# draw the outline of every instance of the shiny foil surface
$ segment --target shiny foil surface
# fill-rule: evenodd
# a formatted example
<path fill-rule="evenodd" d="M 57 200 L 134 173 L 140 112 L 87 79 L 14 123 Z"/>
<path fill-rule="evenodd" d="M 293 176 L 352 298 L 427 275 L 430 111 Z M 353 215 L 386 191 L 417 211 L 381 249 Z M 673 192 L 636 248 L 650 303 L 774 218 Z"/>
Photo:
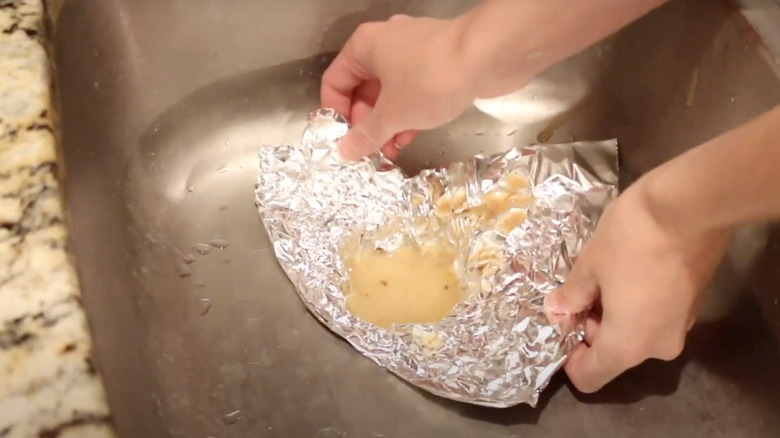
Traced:
<path fill-rule="evenodd" d="M 312 111 L 300 144 L 268 146 L 260 149 L 255 200 L 278 260 L 312 314 L 366 357 L 417 387 L 446 398 L 490 407 L 507 407 L 522 403 L 535 405 L 539 395 L 582 337 L 581 326 L 567 332 L 549 323 L 543 312 L 543 296 L 562 282 L 607 204 L 617 195 L 617 144 L 613 141 L 520 147 L 492 156 L 481 156 L 409 177 L 378 153 L 360 162 L 345 161 L 337 152 L 337 141 L 350 129 L 346 120 L 330 109 Z M 357 237 L 363 243 L 389 251 L 402 245 L 448 244 L 457 250 L 455 270 L 467 296 L 439 323 L 398 325 L 383 330 L 349 313 L 342 290 L 349 277 L 343 258 L 344 248 Z M 516 190 L 525 191 L 531 201 L 523 213 L 525 220 L 511 230 L 470 211 L 477 211 L 486 201 L 486 196 L 510 183 L 511 177 L 528 183 Z"/>

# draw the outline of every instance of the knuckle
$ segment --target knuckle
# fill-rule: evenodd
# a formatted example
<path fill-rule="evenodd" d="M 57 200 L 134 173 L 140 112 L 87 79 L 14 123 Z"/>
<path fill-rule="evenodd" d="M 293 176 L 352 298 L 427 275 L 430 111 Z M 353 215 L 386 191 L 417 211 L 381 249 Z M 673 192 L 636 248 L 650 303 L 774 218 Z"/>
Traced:
<path fill-rule="evenodd" d="M 376 26 L 376 23 L 370 22 L 366 22 L 358 25 L 352 35 L 351 39 L 355 39 L 360 40 L 368 38 L 373 32 Z"/>
<path fill-rule="evenodd" d="M 572 373 L 568 373 L 569 379 L 574 387 L 579 391 L 583 393 L 588 394 L 595 393 L 602 387 L 594 383 L 586 380 L 582 378 L 578 375 Z"/>
<path fill-rule="evenodd" d="M 393 22 L 405 20 L 411 18 L 411 17 L 405 14 L 395 14 L 391 16 L 388 21 Z"/>
<path fill-rule="evenodd" d="M 681 355 L 684 349 L 684 337 L 679 337 L 672 339 L 665 342 L 658 348 L 654 357 L 659 359 L 664 360 L 670 361 L 675 359 Z"/>

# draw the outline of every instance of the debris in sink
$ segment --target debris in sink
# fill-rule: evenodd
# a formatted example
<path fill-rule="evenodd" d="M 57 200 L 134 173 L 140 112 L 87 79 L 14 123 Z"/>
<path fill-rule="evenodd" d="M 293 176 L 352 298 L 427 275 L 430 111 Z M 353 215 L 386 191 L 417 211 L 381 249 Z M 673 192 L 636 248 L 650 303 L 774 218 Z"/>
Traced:
<path fill-rule="evenodd" d="M 193 249 L 198 253 L 202 255 L 206 255 L 210 253 L 211 251 L 211 246 L 207 244 L 202 243 L 198 243 L 193 246 Z"/>
<path fill-rule="evenodd" d="M 209 241 L 209 244 L 215 248 L 220 249 L 224 249 L 228 247 L 228 241 L 222 238 L 214 238 Z"/>
<path fill-rule="evenodd" d="M 558 286 L 569 271 L 572 262 L 595 227 L 598 217 L 617 193 L 617 150 L 615 141 L 521 147 L 490 156 L 478 156 L 437 169 L 426 169 L 410 178 L 379 153 L 358 162 L 345 161 L 337 153 L 337 141 L 349 130 L 347 122 L 331 110 L 313 111 L 300 145 L 262 146 L 255 199 L 278 261 L 294 284 L 301 299 L 315 317 L 371 360 L 413 385 L 443 397 L 484 406 L 507 407 L 522 403 L 535 404 L 554 372 L 560 368 L 570 350 L 582 339 L 582 324 L 569 332 L 549 323 L 541 305 L 545 293 Z M 388 329 L 369 323 L 352 312 L 344 292 L 351 278 L 346 249 L 356 239 L 359 247 L 391 253 L 403 248 L 453 248 L 454 261 L 449 262 L 466 297 L 455 304 L 449 315 L 435 322 L 420 324 L 394 324 Z M 407 268 L 376 286 L 414 275 Z"/>
<path fill-rule="evenodd" d="M 199 300 L 199 312 L 201 316 L 205 316 L 209 311 L 211 307 L 212 304 L 211 299 L 205 298 L 203 298 Z"/>
<path fill-rule="evenodd" d="M 692 107 L 694 103 L 698 82 L 699 74 L 699 67 L 696 67 L 692 72 L 690 81 L 689 86 L 687 90 L 686 97 L 686 107 Z"/>
<path fill-rule="evenodd" d="M 237 424 L 241 419 L 241 412 L 240 410 L 236 410 L 223 416 L 222 419 L 223 424 L 228 425 L 228 426 Z"/>
<path fill-rule="evenodd" d="M 537 141 L 540 143 L 545 143 L 549 142 L 555 133 L 557 129 L 561 127 L 564 122 L 560 119 L 553 119 L 544 129 L 537 134 Z"/>
<path fill-rule="evenodd" d="M 179 277 L 183 278 L 188 277 L 191 275 L 191 271 L 190 266 L 187 262 L 181 262 L 177 264 L 177 273 Z"/>
<path fill-rule="evenodd" d="M 187 192 L 190 193 L 192 193 L 194 190 L 195 189 L 194 186 L 188 186 L 187 188 Z"/>

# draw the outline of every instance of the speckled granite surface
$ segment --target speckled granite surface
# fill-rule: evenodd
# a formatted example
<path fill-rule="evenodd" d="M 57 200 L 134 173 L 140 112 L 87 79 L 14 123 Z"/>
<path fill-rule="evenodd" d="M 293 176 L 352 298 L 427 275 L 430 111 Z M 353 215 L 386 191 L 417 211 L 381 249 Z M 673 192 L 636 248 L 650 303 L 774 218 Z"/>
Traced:
<path fill-rule="evenodd" d="M 41 0 L 0 0 L 0 438 L 114 437 L 101 381 L 89 359 L 91 343 L 86 321 L 80 302 L 77 279 L 66 250 L 66 231 L 62 219 L 62 209 L 56 176 L 57 160 L 50 114 L 49 64 L 43 41 L 43 6 Z"/>

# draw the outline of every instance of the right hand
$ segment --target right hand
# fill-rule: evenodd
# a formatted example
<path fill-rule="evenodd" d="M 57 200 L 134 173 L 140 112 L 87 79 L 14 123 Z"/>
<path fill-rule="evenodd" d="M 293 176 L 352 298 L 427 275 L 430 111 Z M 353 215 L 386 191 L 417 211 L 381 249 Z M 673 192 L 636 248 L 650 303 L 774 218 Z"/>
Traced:
<path fill-rule="evenodd" d="M 595 234 L 583 249 L 562 286 L 548 295 L 545 300 L 545 308 L 549 319 L 566 327 L 572 326 L 574 315 L 586 313 L 585 342 L 575 348 L 565 366 L 565 370 L 573 384 L 582 392 L 594 392 L 626 370 L 640 364 L 649 358 L 672 360 L 682 352 L 687 333 L 695 321 L 697 305 L 725 252 L 731 230 L 702 230 L 696 224 L 684 223 L 665 224 L 658 221 L 652 211 L 645 187 L 650 179 L 657 177 L 651 172 L 633 185 L 612 204 L 599 222 Z"/>
<path fill-rule="evenodd" d="M 340 142 L 340 153 L 346 158 L 356 160 L 381 149 L 389 159 L 396 159 L 400 148 L 412 143 L 417 130 L 434 128 L 453 120 L 466 110 L 477 96 L 475 84 L 477 80 L 458 53 L 458 25 L 456 20 L 444 20 L 429 18 L 415 18 L 398 15 L 384 22 L 365 23 L 358 27 L 324 74 L 321 87 L 321 106 L 334 109 L 349 119 L 353 127 Z"/>

